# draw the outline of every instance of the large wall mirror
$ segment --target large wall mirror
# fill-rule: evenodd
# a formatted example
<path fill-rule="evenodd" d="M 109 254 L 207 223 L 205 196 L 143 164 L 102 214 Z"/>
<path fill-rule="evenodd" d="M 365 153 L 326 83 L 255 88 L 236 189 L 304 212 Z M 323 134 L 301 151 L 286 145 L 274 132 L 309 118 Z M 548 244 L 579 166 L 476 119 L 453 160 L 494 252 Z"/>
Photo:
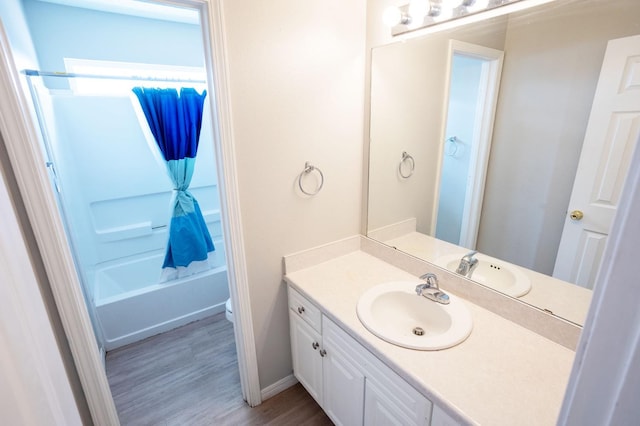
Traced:
<path fill-rule="evenodd" d="M 640 0 L 558 0 L 535 8 L 379 47 L 372 50 L 369 192 L 367 233 L 370 237 L 451 270 L 457 270 L 465 253 L 477 249 L 476 263 L 461 272 L 471 279 L 580 325 L 584 322 L 601 256 L 633 151 L 640 132 Z"/>

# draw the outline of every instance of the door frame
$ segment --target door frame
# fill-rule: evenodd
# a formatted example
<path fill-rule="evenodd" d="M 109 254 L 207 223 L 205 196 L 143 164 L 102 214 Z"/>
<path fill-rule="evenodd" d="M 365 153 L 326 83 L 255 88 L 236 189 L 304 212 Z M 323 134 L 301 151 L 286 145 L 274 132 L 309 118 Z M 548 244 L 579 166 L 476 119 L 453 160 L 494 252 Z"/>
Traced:
<path fill-rule="evenodd" d="M 440 147 L 433 207 L 431 228 L 435 234 L 437 223 L 441 178 L 448 114 L 451 87 L 454 55 L 461 55 L 482 60 L 481 82 L 476 109 L 474 125 L 474 139 L 471 144 L 472 148 L 470 155 L 469 176 L 473 176 L 472 180 L 473 184 L 467 186 L 460 237 L 458 245 L 472 249 L 475 248 L 480 221 L 488 165 L 501 78 L 504 52 L 499 50 L 456 40 L 450 40 L 449 44 L 443 105 L 443 116 L 440 141 Z"/>
<path fill-rule="evenodd" d="M 24 84 L 14 62 L 8 37 L 0 20 L 0 89 L 5 95 L 0 98 L 0 131 L 5 137 L 6 148 L 44 264 L 54 299 L 93 420 L 97 424 L 119 424 L 117 414 L 81 289 L 69 246 L 46 170 L 31 107 L 24 93 Z M 200 15 L 209 90 L 215 96 L 209 97 L 213 119 L 213 126 L 218 142 L 214 144 L 220 189 L 222 222 L 227 256 L 229 284 L 234 314 L 234 329 L 243 397 L 251 407 L 262 403 L 258 371 L 242 225 L 231 114 L 222 0 L 149 0 L 153 3 L 182 7 L 197 10 Z"/>

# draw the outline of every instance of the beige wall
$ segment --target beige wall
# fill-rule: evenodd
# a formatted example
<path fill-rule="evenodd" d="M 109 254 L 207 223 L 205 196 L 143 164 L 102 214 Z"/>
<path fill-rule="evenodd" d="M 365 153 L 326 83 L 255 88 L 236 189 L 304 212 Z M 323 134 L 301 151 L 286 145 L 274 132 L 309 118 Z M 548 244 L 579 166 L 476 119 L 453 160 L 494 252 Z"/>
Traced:
<path fill-rule="evenodd" d="M 480 251 L 547 274 L 552 273 L 570 194 L 602 61 L 608 40 L 640 33 L 640 2 L 636 0 L 585 0 L 578 5 L 556 6 L 539 13 L 535 20 L 517 16 L 510 18 L 505 48 L 506 52 L 483 208 L 478 240 Z"/>
<path fill-rule="evenodd" d="M 266 2 L 258 0 L 224 1 L 233 126 L 238 165 L 241 205 L 261 387 L 265 387 L 291 374 L 287 303 L 281 263 L 283 255 L 356 234 L 360 232 L 365 33 L 365 0 L 344 2 L 339 0 L 313 1 L 282 0 Z M 307 160 L 321 169 L 325 176 L 324 189 L 316 196 L 311 198 L 300 194 L 297 188 L 297 177 L 304 167 Z"/>

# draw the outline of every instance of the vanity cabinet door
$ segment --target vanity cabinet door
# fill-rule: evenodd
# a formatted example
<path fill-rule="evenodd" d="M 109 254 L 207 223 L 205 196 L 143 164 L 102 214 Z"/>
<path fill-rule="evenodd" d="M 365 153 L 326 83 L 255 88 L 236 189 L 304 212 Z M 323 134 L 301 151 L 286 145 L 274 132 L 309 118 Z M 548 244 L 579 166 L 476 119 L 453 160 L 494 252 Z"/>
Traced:
<path fill-rule="evenodd" d="M 321 335 L 316 331 L 304 320 L 291 310 L 289 311 L 290 321 L 290 330 L 294 375 L 321 407 L 323 404 L 323 359 L 319 353 L 321 349 L 322 342 Z"/>
<path fill-rule="evenodd" d="M 365 402 L 364 423 L 368 426 L 402 426 L 412 424 L 404 413 L 399 410 L 399 409 L 388 396 L 384 390 L 378 387 L 376 383 L 367 379 L 365 393 Z"/>
<path fill-rule="evenodd" d="M 410 385 L 402 378 L 378 359 L 368 353 L 367 365 L 369 373 L 366 379 L 364 425 L 381 425 L 426 426 L 430 424 L 432 404 L 427 398 Z"/>
<path fill-rule="evenodd" d="M 365 377 L 364 370 L 366 366 L 351 346 L 355 343 L 351 338 L 345 338 L 344 332 L 329 320 L 323 317 L 323 353 L 324 403 L 323 408 L 326 413 L 336 425 L 350 426 L 363 424 L 365 383 Z"/>

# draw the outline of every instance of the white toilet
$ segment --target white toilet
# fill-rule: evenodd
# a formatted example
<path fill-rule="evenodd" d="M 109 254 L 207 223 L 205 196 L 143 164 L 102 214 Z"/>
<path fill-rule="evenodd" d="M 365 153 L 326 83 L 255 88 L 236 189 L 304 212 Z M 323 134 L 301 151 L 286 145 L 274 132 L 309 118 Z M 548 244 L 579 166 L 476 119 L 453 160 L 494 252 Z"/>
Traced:
<path fill-rule="evenodd" d="M 231 303 L 231 299 L 230 298 L 226 301 L 225 306 L 225 316 L 227 320 L 233 323 L 234 322 L 233 315 L 232 307 Z"/>

